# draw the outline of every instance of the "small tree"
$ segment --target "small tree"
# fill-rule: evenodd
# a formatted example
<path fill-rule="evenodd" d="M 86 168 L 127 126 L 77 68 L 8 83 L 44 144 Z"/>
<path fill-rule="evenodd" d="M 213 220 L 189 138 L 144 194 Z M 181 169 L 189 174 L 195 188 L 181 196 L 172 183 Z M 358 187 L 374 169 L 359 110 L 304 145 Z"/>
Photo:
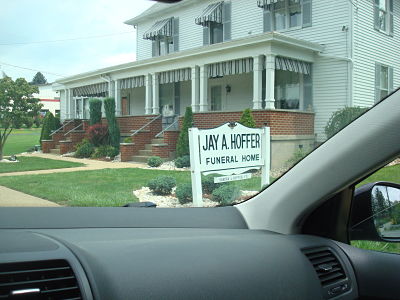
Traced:
<path fill-rule="evenodd" d="M 189 105 L 189 107 L 186 107 L 185 115 L 184 117 L 182 126 L 178 139 L 176 150 L 177 157 L 181 157 L 190 154 L 189 147 L 189 137 L 188 132 L 189 128 L 193 127 L 193 116 L 192 109 Z"/>
<path fill-rule="evenodd" d="M 90 121 L 90 125 L 94 125 L 100 123 L 101 123 L 102 111 L 101 112 L 102 104 L 102 100 L 93 98 L 89 100 Z"/>
<path fill-rule="evenodd" d="M 108 128 L 110 141 L 110 145 L 114 147 L 119 150 L 120 148 L 120 131 L 115 115 L 115 99 L 113 98 L 107 98 L 105 99 L 104 100 L 104 107 L 107 120 L 108 124 Z"/>
<path fill-rule="evenodd" d="M 346 107 L 344 108 L 339 110 L 333 113 L 326 125 L 325 129 L 325 133 L 328 139 L 331 137 L 342 129 L 362 114 L 368 110 L 368 108 L 356 107 Z"/>
<path fill-rule="evenodd" d="M 48 84 L 47 83 L 47 81 L 43 74 L 41 72 L 37 72 L 32 80 L 31 84 L 34 85 Z"/>
<path fill-rule="evenodd" d="M 51 139 L 51 136 L 50 135 L 52 131 L 57 129 L 56 126 L 56 121 L 54 116 L 51 112 L 47 112 L 43 120 L 43 124 L 41 132 L 40 141 L 40 142 L 43 140 L 47 140 Z"/>
<path fill-rule="evenodd" d="M 255 128 L 256 126 L 256 124 L 252 114 L 250 108 L 248 108 L 244 110 L 240 119 L 239 123 L 246 127 Z"/>
<path fill-rule="evenodd" d="M 3 160 L 3 149 L 9 135 L 14 128 L 13 124 L 19 119 L 21 124 L 26 118 L 36 116 L 39 112 L 42 106 L 38 99 L 32 97 L 32 94 L 38 93 L 38 88 L 35 86 L 31 86 L 24 78 L 19 78 L 14 81 L 9 77 L 0 78 L 0 160 Z"/>

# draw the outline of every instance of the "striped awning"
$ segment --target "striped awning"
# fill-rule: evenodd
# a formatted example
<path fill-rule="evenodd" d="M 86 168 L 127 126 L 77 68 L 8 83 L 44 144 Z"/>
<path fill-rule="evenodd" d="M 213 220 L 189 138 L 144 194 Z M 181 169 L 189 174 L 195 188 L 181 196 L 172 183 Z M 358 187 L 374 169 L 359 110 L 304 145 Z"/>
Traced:
<path fill-rule="evenodd" d="M 154 40 L 158 37 L 168 37 L 172 36 L 173 32 L 172 31 L 172 18 L 167 18 L 169 19 L 164 19 L 160 21 L 158 21 L 147 31 L 143 34 L 143 39 Z"/>
<path fill-rule="evenodd" d="M 95 97 L 102 97 L 107 96 L 108 92 L 109 84 L 106 82 L 102 83 L 101 83 L 83 86 L 81 87 L 73 88 L 73 96 L 76 97 L 80 96 Z"/>
<path fill-rule="evenodd" d="M 267 9 L 268 10 L 270 9 L 271 5 L 279 2 L 286 1 L 284 0 L 257 0 L 257 6 L 261 8 Z M 299 0 L 293 0 L 294 2 L 298 3 L 301 1 Z"/>
<path fill-rule="evenodd" d="M 137 76 L 135 77 L 125 78 L 120 80 L 120 89 L 129 89 L 134 88 L 141 87 L 145 85 L 145 76 Z"/>
<path fill-rule="evenodd" d="M 276 57 L 275 60 L 275 69 L 278 70 L 288 71 L 293 72 L 300 73 L 308 75 L 311 74 L 311 64 L 307 62 L 297 60 L 289 58 L 283 57 Z"/>
<path fill-rule="evenodd" d="M 184 69 L 180 69 L 163 72 L 162 71 L 159 75 L 159 82 L 160 84 L 164 84 L 176 82 L 191 80 L 191 70 L 190 68 L 186 68 Z"/>
<path fill-rule="evenodd" d="M 208 26 L 209 22 L 210 22 L 222 23 L 222 6 L 223 2 L 219 2 L 208 5 L 201 15 L 196 18 L 195 17 L 195 22 L 197 25 Z"/>
<path fill-rule="evenodd" d="M 227 75 L 231 75 L 252 72 L 253 70 L 253 58 L 242 58 L 244 59 L 240 59 L 222 62 L 212 64 L 208 65 L 208 77 L 211 78 L 219 77 Z"/>

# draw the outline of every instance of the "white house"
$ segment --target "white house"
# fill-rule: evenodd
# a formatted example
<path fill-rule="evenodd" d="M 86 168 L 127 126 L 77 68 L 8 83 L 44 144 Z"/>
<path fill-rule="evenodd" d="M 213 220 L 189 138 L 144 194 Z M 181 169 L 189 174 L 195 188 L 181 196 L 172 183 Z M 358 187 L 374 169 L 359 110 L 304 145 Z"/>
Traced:
<path fill-rule="evenodd" d="M 138 129 L 138 121 L 147 116 L 148 123 L 159 115 L 164 128 L 177 121 L 187 106 L 191 106 L 194 112 L 195 126 L 204 128 L 216 126 L 223 122 L 237 118 L 245 108 L 252 108 L 258 125 L 270 125 L 277 152 L 286 142 L 295 147 L 310 144 L 315 141 L 325 140 L 324 128 L 332 112 L 347 106 L 370 106 L 400 85 L 400 61 L 397 53 L 400 48 L 400 0 L 243 0 L 218 1 L 204 0 L 184 0 L 175 4 L 157 3 L 141 14 L 125 22 L 135 27 L 137 34 L 137 61 L 72 76 L 56 81 L 61 99 L 61 116 L 63 120 L 88 118 L 88 98 L 111 96 L 116 98 L 116 111 L 122 130 Z"/>
<path fill-rule="evenodd" d="M 33 97 L 38 98 L 43 106 L 40 112 L 43 117 L 48 111 L 49 111 L 54 114 L 59 113 L 60 111 L 60 102 L 59 91 L 54 91 L 50 82 L 49 84 L 45 84 L 37 85 L 40 93 L 34 94 L 33 93 Z"/>

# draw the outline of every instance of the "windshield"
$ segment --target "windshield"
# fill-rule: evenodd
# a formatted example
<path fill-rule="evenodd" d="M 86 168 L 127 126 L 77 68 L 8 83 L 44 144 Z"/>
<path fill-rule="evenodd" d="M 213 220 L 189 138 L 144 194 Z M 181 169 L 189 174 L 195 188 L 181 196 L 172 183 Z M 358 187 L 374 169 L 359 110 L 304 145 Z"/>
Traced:
<path fill-rule="evenodd" d="M 400 45 L 400 2 L 391 0 L 362 1 L 280 0 L 181 1 L 171 4 L 141 0 L 133 1 L 68 1 L 60 2 L 42 0 L 38 1 L 10 1 L 2 5 L 0 17 L 0 206 L 129 206 L 162 207 L 212 207 L 232 205 L 248 200 L 272 183 L 308 154 L 400 86 L 400 61 L 397 56 Z"/>

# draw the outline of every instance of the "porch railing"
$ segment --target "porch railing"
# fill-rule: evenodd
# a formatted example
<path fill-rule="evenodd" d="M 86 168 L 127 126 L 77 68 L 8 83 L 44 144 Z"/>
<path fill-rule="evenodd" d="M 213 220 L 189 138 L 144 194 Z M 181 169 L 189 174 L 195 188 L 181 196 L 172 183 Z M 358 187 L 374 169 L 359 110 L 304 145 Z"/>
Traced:
<path fill-rule="evenodd" d="M 69 134 L 71 132 L 75 130 L 76 130 L 83 125 L 83 123 L 82 121 L 79 125 L 70 130 L 66 133 L 63 135 L 65 136 Z"/>
<path fill-rule="evenodd" d="M 179 122 L 179 117 L 177 117 L 172 123 L 165 128 L 159 133 L 156 135 L 154 136 L 157 138 L 164 134 L 165 131 L 167 131 L 174 126 Z"/>
<path fill-rule="evenodd" d="M 64 124 L 59 128 L 51 133 L 50 136 L 52 136 L 56 133 L 60 131 L 66 126 L 75 120 L 69 120 L 68 122 Z"/>
<path fill-rule="evenodd" d="M 158 119 L 162 117 L 162 114 L 159 114 L 159 115 L 155 117 L 147 123 L 137 130 L 136 130 L 129 136 L 133 136 L 135 135 L 151 124 Z"/>

